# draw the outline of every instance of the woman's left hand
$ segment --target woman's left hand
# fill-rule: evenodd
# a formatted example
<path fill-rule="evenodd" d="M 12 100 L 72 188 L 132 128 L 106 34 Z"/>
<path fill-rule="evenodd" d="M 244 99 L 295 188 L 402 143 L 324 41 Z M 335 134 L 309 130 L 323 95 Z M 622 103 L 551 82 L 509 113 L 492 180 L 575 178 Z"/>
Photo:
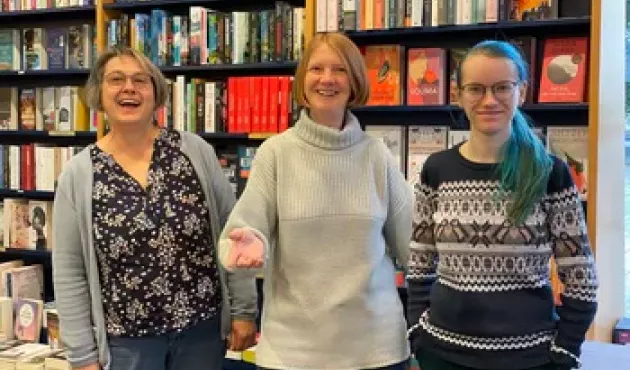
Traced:
<path fill-rule="evenodd" d="M 234 351 L 242 351 L 253 346 L 256 342 L 256 336 L 257 332 L 256 328 L 256 324 L 254 321 L 246 320 L 239 320 L 233 319 L 232 322 L 230 335 L 228 339 L 228 349 Z"/>

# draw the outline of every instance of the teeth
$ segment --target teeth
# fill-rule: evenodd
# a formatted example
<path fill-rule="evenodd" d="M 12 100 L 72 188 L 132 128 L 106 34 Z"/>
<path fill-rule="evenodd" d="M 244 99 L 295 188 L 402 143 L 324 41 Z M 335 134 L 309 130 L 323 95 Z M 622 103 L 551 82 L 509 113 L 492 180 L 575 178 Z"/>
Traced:
<path fill-rule="evenodd" d="M 329 96 L 333 96 L 337 93 L 335 91 L 329 90 L 318 90 L 317 92 L 322 95 Z"/>
<path fill-rule="evenodd" d="M 119 104 L 138 104 L 140 103 L 134 100 L 121 100 L 120 99 Z"/>

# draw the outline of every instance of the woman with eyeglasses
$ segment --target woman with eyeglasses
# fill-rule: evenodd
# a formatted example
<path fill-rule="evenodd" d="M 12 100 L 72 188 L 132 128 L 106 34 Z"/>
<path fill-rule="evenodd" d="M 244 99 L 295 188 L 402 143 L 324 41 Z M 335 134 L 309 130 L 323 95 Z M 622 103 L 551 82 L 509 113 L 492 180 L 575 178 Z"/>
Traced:
<path fill-rule="evenodd" d="M 155 110 L 164 105 L 168 91 L 166 81 L 161 73 L 144 55 L 130 48 L 112 50 L 101 55 L 91 71 L 86 86 L 86 99 L 92 107 L 106 113 L 110 131 L 95 144 L 89 146 L 69 162 L 58 180 L 54 206 L 54 229 L 53 273 L 56 303 L 60 317 L 61 337 L 73 368 L 84 370 L 158 370 L 221 369 L 226 347 L 224 339 L 229 337 L 231 349 L 240 350 L 250 347 L 255 339 L 256 292 L 254 279 L 228 274 L 217 261 L 217 240 L 235 201 L 234 193 L 222 171 L 213 148 L 195 134 L 160 128 L 154 123 Z"/>
<path fill-rule="evenodd" d="M 548 153 L 519 108 L 523 102 L 528 84 L 527 67 L 518 50 L 508 42 L 484 41 L 472 48 L 461 63 L 456 78 L 458 97 L 470 123 L 470 140 L 430 156 L 423 167 L 415 190 L 414 229 L 408 269 L 409 296 L 408 303 L 409 334 L 415 354 L 422 370 L 515 369 L 569 369 L 578 366 L 581 346 L 596 311 L 597 278 L 580 199 L 566 164 Z M 550 285 L 549 266 L 551 255 L 558 262 L 560 278 L 565 286 L 561 306 L 555 307 Z"/>

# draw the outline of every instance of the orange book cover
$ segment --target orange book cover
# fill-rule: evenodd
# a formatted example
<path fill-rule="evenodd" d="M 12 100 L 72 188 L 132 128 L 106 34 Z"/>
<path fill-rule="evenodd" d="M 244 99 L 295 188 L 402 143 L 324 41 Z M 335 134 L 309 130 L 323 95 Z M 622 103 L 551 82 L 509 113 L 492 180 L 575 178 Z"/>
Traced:
<path fill-rule="evenodd" d="M 512 0 L 509 15 L 509 20 L 527 21 L 545 19 L 553 19 L 558 18 L 558 0 Z"/>
<path fill-rule="evenodd" d="M 445 99 L 446 81 L 445 77 L 446 59 L 446 53 L 444 49 L 436 48 L 414 48 L 408 50 L 407 65 L 407 86 L 406 105 L 440 105 L 445 104 Z"/>
<path fill-rule="evenodd" d="M 368 77 L 370 85 L 370 96 L 367 105 L 374 106 L 380 105 L 384 106 L 401 105 L 401 57 L 402 47 L 398 45 L 385 45 L 381 46 L 368 46 L 365 50 L 365 58 L 368 71 Z"/>
<path fill-rule="evenodd" d="M 565 103 L 585 102 L 585 90 L 587 70 L 588 66 L 587 57 L 588 37 L 573 37 L 569 38 L 564 38 L 548 39 L 544 41 L 543 63 L 541 71 L 538 103 L 560 102 Z"/>

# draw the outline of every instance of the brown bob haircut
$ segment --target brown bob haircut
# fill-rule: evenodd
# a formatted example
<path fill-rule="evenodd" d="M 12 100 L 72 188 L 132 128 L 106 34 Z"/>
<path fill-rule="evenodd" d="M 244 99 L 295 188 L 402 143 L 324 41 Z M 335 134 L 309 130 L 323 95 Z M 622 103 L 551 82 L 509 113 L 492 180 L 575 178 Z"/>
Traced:
<path fill-rule="evenodd" d="M 369 97 L 369 85 L 366 66 L 362 55 L 357 46 L 347 37 L 340 33 L 318 33 L 311 40 L 304 51 L 303 56 L 298 65 L 295 76 L 293 94 L 298 105 L 304 107 L 308 106 L 305 96 L 304 89 L 304 84 L 309 62 L 314 51 L 323 44 L 327 45 L 339 56 L 347 71 L 350 83 L 350 95 L 347 108 L 359 107 L 365 105 Z"/>
<path fill-rule="evenodd" d="M 92 108 L 102 112 L 101 95 L 101 91 L 104 78 L 105 67 L 110 60 L 116 57 L 126 56 L 134 58 L 148 74 L 152 80 L 156 109 L 162 106 L 166 103 L 168 91 L 168 84 L 165 78 L 159 69 L 142 53 L 132 48 L 126 47 L 115 47 L 101 54 L 91 69 L 88 79 L 85 85 L 85 93 L 87 104 Z"/>

